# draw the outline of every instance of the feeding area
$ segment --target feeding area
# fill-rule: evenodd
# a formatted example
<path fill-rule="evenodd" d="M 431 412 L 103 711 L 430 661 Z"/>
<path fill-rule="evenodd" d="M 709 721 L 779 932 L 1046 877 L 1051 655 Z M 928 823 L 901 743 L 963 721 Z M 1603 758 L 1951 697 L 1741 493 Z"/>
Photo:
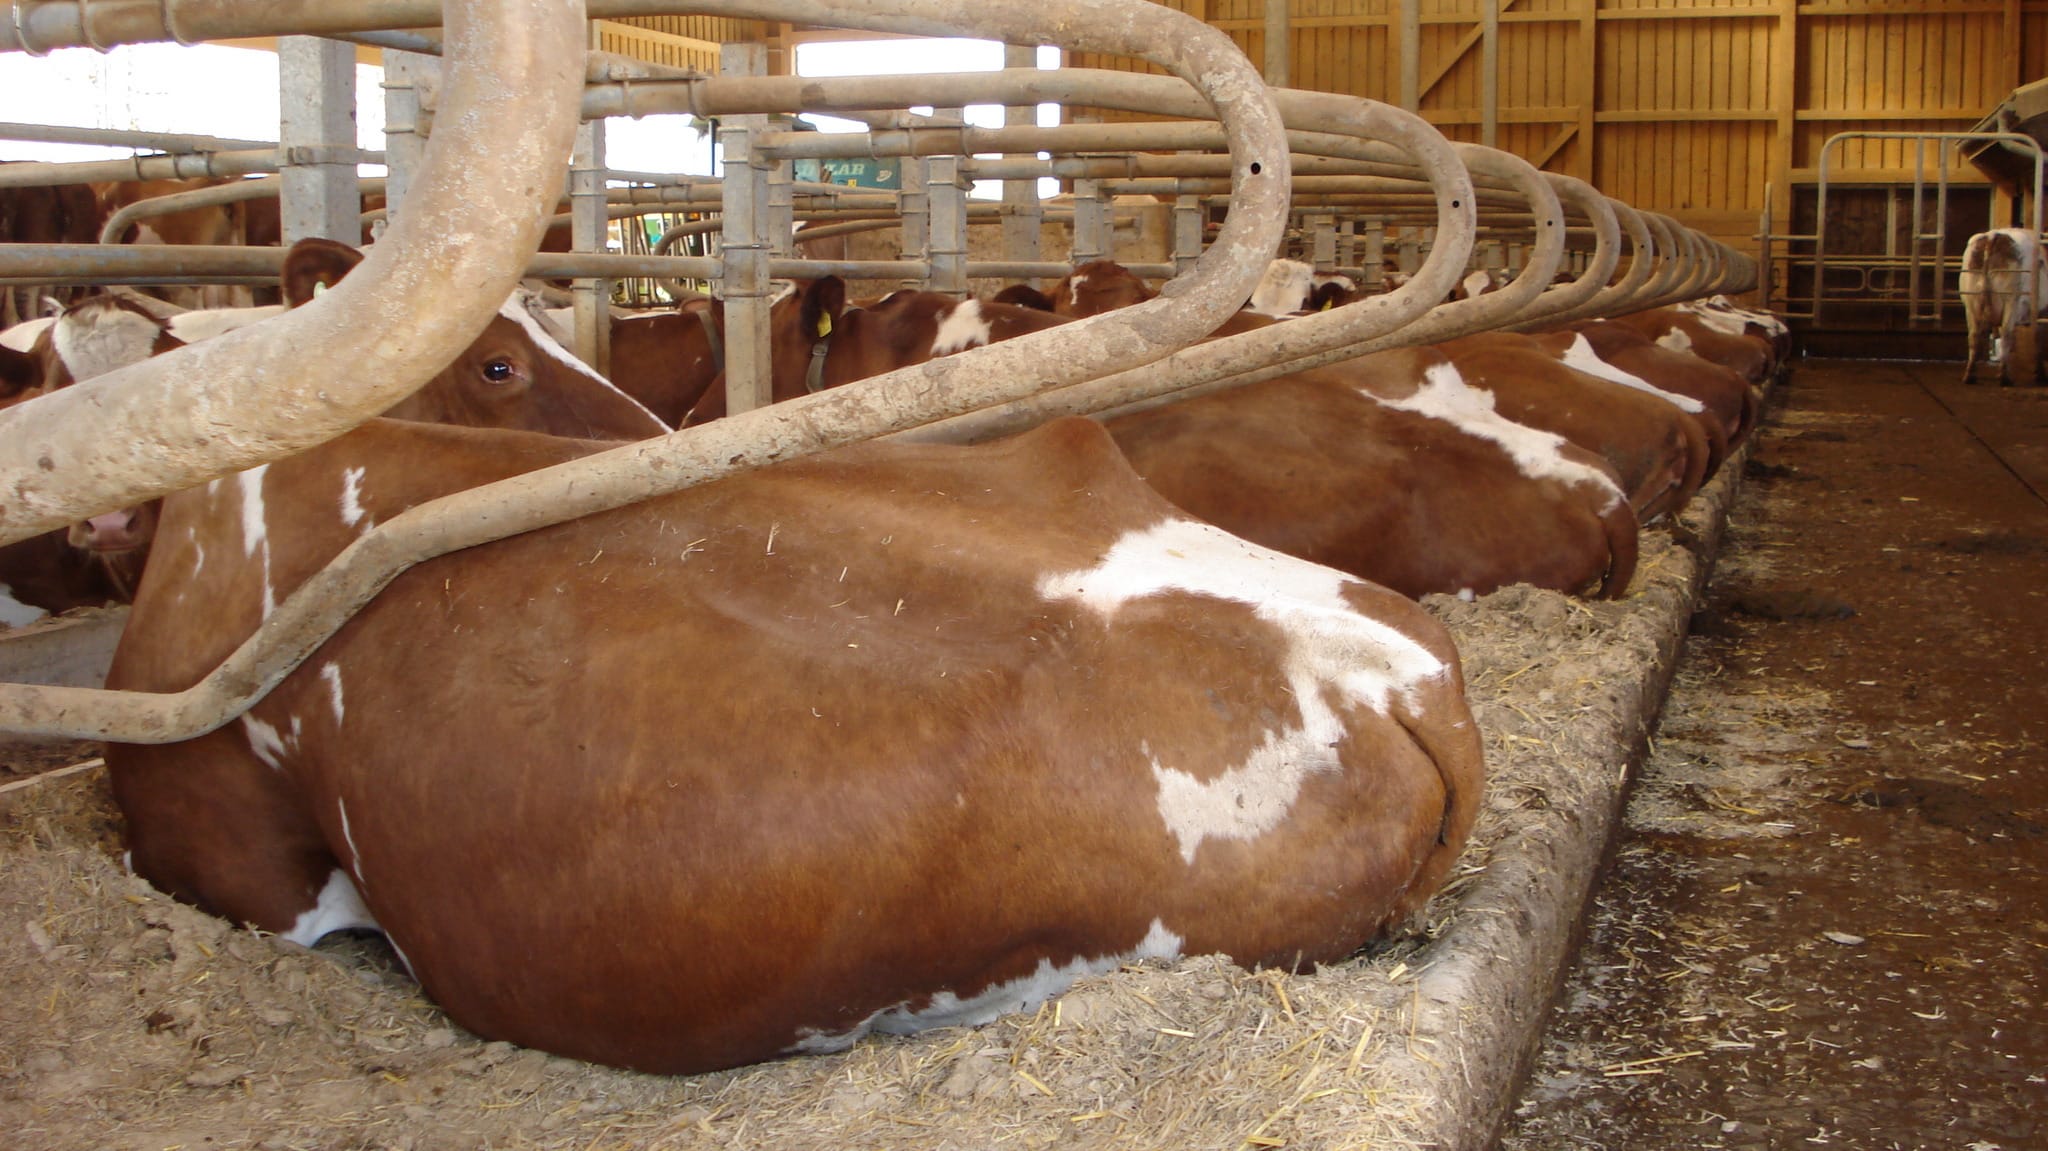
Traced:
<path fill-rule="evenodd" d="M 1712 561 L 1757 420 L 1789 349 L 1775 318 L 1727 301 L 1759 286 L 1757 261 L 1718 238 L 1375 100 L 1282 86 L 1210 24 L 1140 0 L 1048 0 L 951 10 L 913 0 L 871 0 L 831 13 L 852 34 L 978 37 L 1011 45 L 1001 71 L 832 78 L 779 75 L 745 29 L 819 19 L 796 2 L 242 4 L 19 3 L 0 51 L 281 37 L 279 140 L 41 132 L 152 151 L 128 160 L 0 164 L 0 191 L 90 228 L 8 235 L 0 260 L 13 311 L 0 416 L 0 534 L 19 622 L 0 633 L 1 1120 L 20 1147 L 1490 1146 L 1513 1101 Z M 609 167 L 606 119 L 676 115 L 716 128 L 717 175 Z M 724 47 L 669 34 L 670 60 L 592 29 L 671 13 L 723 23 Z M 385 145 L 358 147 L 348 78 L 361 49 L 383 52 Z M 80 187 L 192 178 L 109 206 Z M 798 113 L 849 119 L 861 131 L 813 132 Z M 1000 128 L 962 117 L 974 104 L 1008 109 Z"/>

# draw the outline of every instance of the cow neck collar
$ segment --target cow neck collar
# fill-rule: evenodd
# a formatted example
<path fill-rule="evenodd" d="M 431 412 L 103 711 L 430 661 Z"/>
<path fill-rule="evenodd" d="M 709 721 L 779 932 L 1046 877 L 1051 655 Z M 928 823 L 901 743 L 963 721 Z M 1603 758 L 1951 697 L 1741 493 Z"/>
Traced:
<path fill-rule="evenodd" d="M 825 389 L 824 370 L 833 335 L 829 333 L 816 340 L 813 344 L 805 379 L 805 385 L 807 393 L 816 393 Z"/>

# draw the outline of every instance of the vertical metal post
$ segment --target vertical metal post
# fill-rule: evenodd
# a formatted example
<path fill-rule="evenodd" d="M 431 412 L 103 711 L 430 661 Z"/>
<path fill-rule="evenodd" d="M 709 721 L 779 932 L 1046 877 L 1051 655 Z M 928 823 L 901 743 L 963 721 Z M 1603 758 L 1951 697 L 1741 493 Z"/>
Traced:
<path fill-rule="evenodd" d="M 1383 220 L 1373 219 L 1366 222 L 1365 247 L 1362 265 L 1365 277 L 1365 286 L 1378 290 L 1386 286 L 1384 265 L 1386 250 L 1386 225 Z"/>
<path fill-rule="evenodd" d="M 1401 229 L 1397 245 L 1397 267 L 1402 273 L 1412 275 L 1421 263 L 1420 229 L 1410 227 Z"/>
<path fill-rule="evenodd" d="M 1182 193 L 1176 197 L 1173 213 L 1173 258 L 1176 274 L 1185 274 L 1192 269 L 1202 250 L 1205 216 L 1202 198 L 1198 195 Z"/>
<path fill-rule="evenodd" d="M 794 212 L 794 161 L 787 159 L 776 159 L 765 168 L 767 242 L 772 252 L 779 257 L 793 254 Z"/>
<path fill-rule="evenodd" d="M 1036 179 L 1015 179 L 1002 182 L 1002 248 L 1005 260 L 1036 261 L 1040 256 L 1043 213 Z M 1004 67 L 1014 69 L 1036 68 L 1037 48 L 1029 45 L 1005 45 Z M 1034 105 L 1006 106 L 1004 117 L 1005 127 L 1036 126 L 1037 109 Z"/>
<path fill-rule="evenodd" d="M 1310 234 L 1310 259 L 1315 271 L 1322 274 L 1334 273 L 1336 265 L 1336 241 L 1334 217 L 1329 215 L 1313 215 L 1306 221 Z"/>
<path fill-rule="evenodd" d="M 1076 265 L 1098 260 L 1113 258 L 1113 243 L 1107 202 L 1099 180 L 1079 179 L 1075 181 L 1073 237 L 1071 262 Z"/>
<path fill-rule="evenodd" d="M 1291 59 L 1290 0 L 1265 0 L 1264 15 L 1264 79 L 1269 87 L 1289 87 Z"/>
<path fill-rule="evenodd" d="M 719 293 L 724 301 L 726 361 L 726 395 L 729 414 L 738 414 L 773 402 L 768 315 L 769 309 L 768 244 L 762 239 L 766 224 L 761 216 L 767 201 L 765 170 L 755 162 L 754 141 L 766 125 L 766 116 L 752 114 L 723 117 L 718 140 L 723 164 L 722 245 Z M 732 77 L 765 75 L 767 62 L 766 45 L 728 43 L 721 45 L 721 76 Z"/>
<path fill-rule="evenodd" d="M 1357 265 L 1357 247 L 1356 220 L 1348 215 L 1338 223 L 1336 260 L 1339 267 L 1349 268 Z"/>
<path fill-rule="evenodd" d="M 302 238 L 318 236 L 354 244 L 360 237 L 356 167 L 352 158 L 339 158 L 356 148 L 354 45 L 307 36 L 287 36 L 279 40 L 281 181 L 280 204 L 283 241 L 288 245 Z"/>
<path fill-rule="evenodd" d="M 1914 141 L 1914 176 L 1909 243 L 1908 325 L 1921 321 L 1920 303 L 1921 245 L 1923 237 L 1922 226 L 1925 178 L 1925 137 Z M 1939 322 L 1938 309 L 1934 319 Z"/>
<path fill-rule="evenodd" d="M 386 182 L 384 219 L 377 229 L 379 236 L 401 210 L 402 202 L 415 177 L 424 154 L 426 141 L 420 130 L 418 87 L 439 73 L 439 62 L 436 57 L 386 48 L 383 53 L 384 79 Z"/>
<path fill-rule="evenodd" d="M 968 291 L 965 267 L 968 243 L 968 224 L 966 207 L 968 183 L 960 170 L 961 156 L 934 156 L 928 160 L 927 191 L 931 207 L 930 231 L 928 249 L 930 290 L 964 298 Z"/>
<path fill-rule="evenodd" d="M 602 119 L 582 122 L 577 130 L 570 171 L 571 248 L 578 253 L 601 253 L 607 249 L 608 225 L 606 198 L 605 124 Z M 602 374 L 609 372 L 609 308 L 611 280 L 599 278 L 576 278 L 572 283 L 574 353 Z"/>
<path fill-rule="evenodd" d="M 900 223 L 899 260 L 923 260 L 927 258 L 930 233 L 930 202 L 927 187 L 927 164 L 918 157 L 905 156 L 899 165 L 900 181 L 898 196 Z M 904 280 L 905 286 L 921 288 L 925 285 L 922 279 Z"/>

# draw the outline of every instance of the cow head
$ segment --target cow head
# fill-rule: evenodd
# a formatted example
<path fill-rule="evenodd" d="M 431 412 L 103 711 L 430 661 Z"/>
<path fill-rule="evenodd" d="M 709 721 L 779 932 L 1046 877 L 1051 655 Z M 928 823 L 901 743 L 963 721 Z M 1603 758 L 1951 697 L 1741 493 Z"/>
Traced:
<path fill-rule="evenodd" d="M 500 309 L 474 341 L 425 386 L 383 413 L 386 417 L 469 426 L 503 428 L 595 439 L 637 439 L 666 433 L 666 425 L 570 353 L 546 329 L 538 317 L 536 300 L 517 293 Z M 364 256 L 354 248 L 328 239 L 305 239 L 288 251 L 282 277 L 288 307 L 309 304 L 322 290 L 340 282 Z"/>

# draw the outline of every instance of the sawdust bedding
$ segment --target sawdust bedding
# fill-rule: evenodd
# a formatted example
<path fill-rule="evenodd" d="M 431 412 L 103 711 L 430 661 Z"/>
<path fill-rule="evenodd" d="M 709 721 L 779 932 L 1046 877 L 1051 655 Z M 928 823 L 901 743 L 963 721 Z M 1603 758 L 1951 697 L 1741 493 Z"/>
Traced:
<path fill-rule="evenodd" d="M 1489 792 L 1473 843 L 1453 883 L 1402 933 L 1343 964 L 1309 974 L 1241 970 L 1215 957 L 1129 969 L 1087 981 L 1042 1009 L 984 1026 L 863 1042 L 850 1051 L 681 1079 L 619 1072 L 475 1038 L 447 1021 L 373 938 L 332 938 L 314 951 L 234 928 L 173 902 L 124 872 L 104 772 L 88 772 L 0 796 L 0 1124 L 12 1149 L 312 1148 L 959 1148 L 1068 1146 L 1218 1148 L 1470 1145 L 1487 1140 L 1546 1001 L 1620 797 L 1625 762 L 1644 733 L 1697 587 L 1695 551 L 1647 531 L 1634 595 L 1619 603 L 1587 603 L 1519 587 L 1468 603 L 1437 597 L 1429 605 L 1455 632 L 1489 756 Z M 1727 494 L 1712 487 L 1690 510 L 1679 536 L 1712 536 Z"/>

